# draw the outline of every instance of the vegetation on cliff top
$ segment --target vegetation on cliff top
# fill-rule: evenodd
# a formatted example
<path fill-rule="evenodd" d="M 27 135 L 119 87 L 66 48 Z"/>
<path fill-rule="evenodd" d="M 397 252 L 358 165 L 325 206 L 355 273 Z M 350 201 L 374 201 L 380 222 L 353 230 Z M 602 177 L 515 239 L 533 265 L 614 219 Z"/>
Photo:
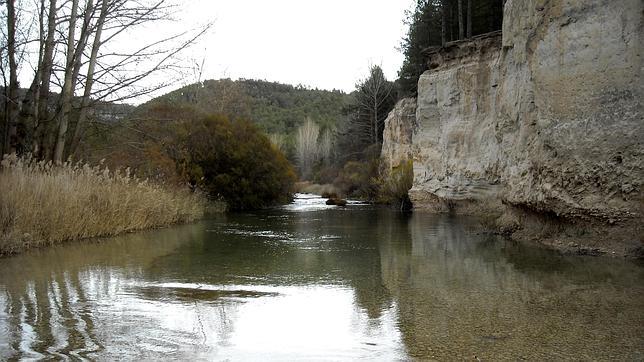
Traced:
<path fill-rule="evenodd" d="M 501 29 L 503 16 L 503 0 L 417 0 L 414 9 L 407 12 L 406 24 L 408 25 L 408 31 L 400 46 L 405 56 L 402 67 L 399 71 L 397 83 L 402 94 L 406 95 L 415 94 L 418 80 L 420 76 L 427 68 L 425 51 L 430 47 L 444 45 L 448 42 L 458 40 Z"/>

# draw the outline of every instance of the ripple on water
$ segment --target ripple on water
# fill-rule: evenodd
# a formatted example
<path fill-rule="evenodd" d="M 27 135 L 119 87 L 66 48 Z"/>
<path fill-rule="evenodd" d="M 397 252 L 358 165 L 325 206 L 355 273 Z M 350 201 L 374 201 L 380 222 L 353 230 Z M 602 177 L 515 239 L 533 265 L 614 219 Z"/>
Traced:
<path fill-rule="evenodd" d="M 280 294 L 273 291 L 261 291 L 250 289 L 236 289 L 229 287 L 200 285 L 196 287 L 188 285 L 172 286 L 160 284 L 161 285 L 153 285 L 131 286 L 125 289 L 140 298 L 153 301 L 161 301 L 165 303 L 193 303 L 197 301 L 214 303 L 232 299 L 236 299 L 241 300 L 245 298 L 274 297 Z"/>

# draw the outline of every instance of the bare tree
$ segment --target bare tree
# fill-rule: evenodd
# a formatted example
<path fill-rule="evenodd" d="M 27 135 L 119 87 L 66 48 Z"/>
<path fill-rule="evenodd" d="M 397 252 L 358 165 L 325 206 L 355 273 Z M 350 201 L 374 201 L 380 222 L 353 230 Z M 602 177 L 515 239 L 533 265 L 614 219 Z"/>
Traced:
<path fill-rule="evenodd" d="M 318 146 L 319 126 L 308 117 L 303 124 L 298 129 L 296 135 L 296 156 L 302 179 L 308 179 L 311 175 L 313 166 L 318 157 Z"/>
<path fill-rule="evenodd" d="M 372 145 L 380 143 L 384 122 L 391 107 L 390 106 L 393 101 L 393 83 L 386 80 L 382 69 L 378 66 L 371 66 L 369 73 L 369 77 L 357 84 L 357 89 L 356 98 L 358 114 L 358 119 L 364 123 L 364 127 L 369 133 Z"/>
<path fill-rule="evenodd" d="M 15 0 L 6 0 L 7 14 L 7 53 L 9 72 L 9 78 L 8 91 L 5 87 L 6 96 L 5 125 L 6 128 L 3 152 L 8 153 L 16 152 L 17 134 L 17 127 L 19 107 L 17 70 L 18 66 L 16 60 L 16 17 Z"/>
<path fill-rule="evenodd" d="M 70 20 L 69 21 L 64 78 L 64 82 L 61 97 L 61 110 L 59 116 L 58 133 L 53 158 L 54 163 L 61 163 L 63 158 L 63 154 L 69 118 L 72 106 L 72 102 L 74 87 L 74 81 L 73 77 L 76 52 L 80 53 L 84 50 L 79 48 L 83 45 L 78 43 L 78 50 L 75 45 L 76 20 L 78 12 L 78 6 L 79 0 L 72 0 Z M 89 0 L 90 4 L 93 1 Z"/>
<path fill-rule="evenodd" d="M 102 32 L 109 9 L 109 1 L 103 0 L 101 3 L 101 8 L 96 26 L 96 30 L 93 41 L 90 57 L 88 63 L 88 67 L 84 90 L 80 106 L 78 118 L 75 127 L 71 142 L 71 149 L 70 153 L 74 152 L 80 140 L 80 133 L 82 125 L 86 122 L 88 108 L 90 104 L 90 98 L 94 80 L 94 75 L 98 53 L 101 43 Z"/>
<path fill-rule="evenodd" d="M 333 148 L 341 151 L 334 155 L 334 162 L 344 163 L 349 160 L 364 160 L 371 159 L 380 152 L 384 126 L 384 121 L 395 104 L 396 94 L 393 82 L 387 81 L 382 70 L 379 66 L 371 66 L 368 76 L 356 84 L 356 89 L 353 93 L 353 101 L 346 107 L 347 117 L 338 123 L 334 132 Z"/>
<path fill-rule="evenodd" d="M 22 100 L 22 104 L 20 118 L 27 128 L 35 129 L 38 119 L 38 103 L 40 88 L 40 81 L 42 69 L 38 66 L 34 71 L 34 77 L 30 86 Z M 41 64 L 44 50 L 44 42 L 40 40 L 45 38 L 45 13 L 46 9 L 44 0 L 40 0 L 38 7 L 38 53 L 37 64 Z M 31 142 L 26 140 L 25 140 L 25 142 Z"/>
<path fill-rule="evenodd" d="M 322 134 L 319 141 L 319 156 L 324 162 L 329 163 L 332 161 L 333 133 L 331 129 L 327 128 Z"/>
<path fill-rule="evenodd" d="M 188 30 L 146 43 L 141 44 L 138 48 L 127 50 L 123 48 L 122 38 L 133 34 L 139 27 L 168 18 L 174 6 L 167 0 L 37 0 L 32 4 L 25 2 L 20 4 L 27 7 L 23 14 L 25 19 L 24 24 L 37 24 L 38 34 L 37 39 L 23 42 L 19 50 L 14 39 L 17 30 L 28 33 L 28 29 L 16 29 L 17 15 L 14 0 L 1 3 L 7 5 L 7 45 L 2 48 L 9 58 L 9 77 L 6 100 L 14 99 L 7 104 L 7 121 L 3 149 L 11 143 L 13 151 L 17 143 L 15 130 L 18 123 L 26 129 L 28 134 L 20 137 L 27 138 L 30 145 L 26 148 L 39 158 L 53 160 L 59 164 L 77 147 L 82 135 L 82 128 L 89 116 L 89 109 L 100 101 L 122 101 L 148 94 L 173 83 L 181 74 L 183 67 L 177 57 L 179 53 L 194 43 L 211 28 L 211 24 Z M 38 49 L 28 61 L 34 70 L 34 78 L 21 103 L 17 101 L 17 77 L 11 77 L 19 71 L 14 58 L 29 47 Z M 146 79 L 161 73 L 165 73 L 162 81 L 151 84 L 144 84 Z M 59 97 L 51 91 L 60 91 Z"/>
<path fill-rule="evenodd" d="M 211 28 L 212 23 L 194 29 L 190 29 L 144 44 L 136 49 L 125 52 L 120 48 L 119 41 L 121 37 L 131 33 L 136 28 L 157 21 L 166 19 L 174 6 L 168 5 L 169 0 L 158 0 L 153 4 L 147 7 L 142 7 L 139 0 L 107 0 L 111 3 L 103 30 L 110 33 L 100 42 L 101 54 L 96 57 L 96 70 L 94 74 L 93 83 L 96 87 L 92 88 L 91 97 L 94 100 L 118 102 L 140 97 L 151 93 L 175 83 L 184 76 L 182 72 L 185 68 L 176 56 L 181 52 L 192 45 Z M 150 85 L 144 85 L 142 81 L 153 75 L 164 73 L 167 80 Z"/>
<path fill-rule="evenodd" d="M 35 113 L 35 124 L 33 142 L 31 149 L 36 157 L 46 157 L 46 150 L 44 146 L 46 131 L 50 124 L 49 111 L 49 103 L 51 80 L 54 63 L 54 51 L 56 39 L 56 25 L 57 0 L 49 0 L 49 5 L 47 21 L 47 34 L 45 38 L 40 37 L 41 46 L 43 49 L 43 55 L 38 61 L 36 76 L 41 78 L 38 80 L 39 84 L 36 93 L 38 96 L 36 105 L 34 105 Z"/>

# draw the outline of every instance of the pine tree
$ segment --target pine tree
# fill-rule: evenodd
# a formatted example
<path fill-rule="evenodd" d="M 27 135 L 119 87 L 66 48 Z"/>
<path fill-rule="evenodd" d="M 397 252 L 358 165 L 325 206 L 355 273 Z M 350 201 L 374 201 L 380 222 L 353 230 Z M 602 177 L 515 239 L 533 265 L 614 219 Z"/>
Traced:
<path fill-rule="evenodd" d="M 503 9 L 503 0 L 481 0 L 477 1 L 467 0 L 465 21 L 463 18 L 463 7 L 462 0 L 417 0 L 414 9 L 408 12 L 405 22 L 409 28 L 406 36 L 401 43 L 401 48 L 405 56 L 404 62 L 398 74 L 397 84 L 402 94 L 407 95 L 414 95 L 416 91 L 416 84 L 420 75 L 427 69 L 425 63 L 426 59 L 424 52 L 428 47 L 442 46 L 452 41 L 490 32 L 500 29 L 502 25 Z"/>

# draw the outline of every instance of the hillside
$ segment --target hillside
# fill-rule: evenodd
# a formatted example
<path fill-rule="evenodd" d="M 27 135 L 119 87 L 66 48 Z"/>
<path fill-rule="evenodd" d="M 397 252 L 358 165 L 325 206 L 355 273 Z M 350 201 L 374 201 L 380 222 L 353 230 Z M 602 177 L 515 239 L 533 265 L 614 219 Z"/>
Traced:
<path fill-rule="evenodd" d="M 232 120 L 239 119 L 248 120 L 269 136 L 275 144 L 293 161 L 295 131 L 308 117 L 318 124 L 322 130 L 336 127 L 344 117 L 343 112 L 352 97 L 341 91 L 326 91 L 264 81 L 223 79 L 225 80 L 208 80 L 198 84 L 193 84 L 168 93 L 139 106 L 121 122 L 95 122 L 89 125 L 86 140 L 79 148 L 77 158 L 97 162 L 103 160 L 111 167 L 128 166 L 140 176 L 172 182 L 181 182 L 188 171 L 176 166 L 173 161 L 187 150 L 179 146 L 191 126 L 199 123 L 206 115 L 220 115 Z"/>
<path fill-rule="evenodd" d="M 243 79 L 235 81 L 228 79 L 204 81 L 200 84 L 193 84 L 171 92 L 155 99 L 140 106 L 137 113 L 145 112 L 150 107 L 161 105 L 180 107 L 190 106 L 199 111 L 209 114 L 224 114 L 234 118 L 246 118 L 252 121 L 268 134 L 292 135 L 295 130 L 308 116 L 323 128 L 332 127 L 343 117 L 342 110 L 351 96 L 339 90 L 332 91 L 313 89 L 265 81 Z"/>

